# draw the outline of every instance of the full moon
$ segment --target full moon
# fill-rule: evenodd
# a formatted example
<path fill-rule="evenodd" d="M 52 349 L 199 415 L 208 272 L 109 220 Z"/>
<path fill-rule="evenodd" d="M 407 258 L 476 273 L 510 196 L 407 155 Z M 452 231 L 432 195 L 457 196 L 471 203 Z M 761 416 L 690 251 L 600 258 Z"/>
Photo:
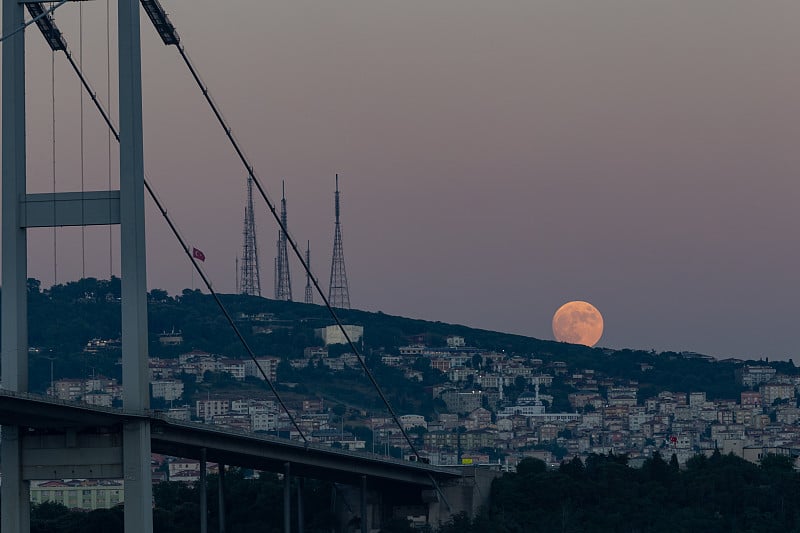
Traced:
<path fill-rule="evenodd" d="M 583 301 L 571 301 L 561 306 L 553 316 L 552 324 L 553 334 L 558 341 L 576 344 L 580 344 L 592 347 L 600 340 L 603 332 L 603 318 L 599 311 L 590 303 Z"/>

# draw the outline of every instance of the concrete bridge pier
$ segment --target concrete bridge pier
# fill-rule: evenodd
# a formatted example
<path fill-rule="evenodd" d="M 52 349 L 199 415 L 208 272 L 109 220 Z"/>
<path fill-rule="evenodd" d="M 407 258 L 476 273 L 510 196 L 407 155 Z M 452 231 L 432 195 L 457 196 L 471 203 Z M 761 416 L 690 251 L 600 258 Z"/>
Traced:
<path fill-rule="evenodd" d="M 462 477 L 434 484 L 429 488 L 421 488 L 408 485 L 380 486 L 368 486 L 366 476 L 362 476 L 360 486 L 341 486 L 337 500 L 336 511 L 338 518 L 338 531 L 344 533 L 375 533 L 392 520 L 406 519 L 418 526 L 428 525 L 435 531 L 454 516 L 463 513 L 473 518 L 481 508 L 489 503 L 492 480 L 501 475 L 500 470 L 483 467 L 463 467 Z"/>
<path fill-rule="evenodd" d="M 200 533 L 207 533 L 208 521 L 207 496 L 207 450 L 204 448 L 201 449 L 200 467 L 199 494 Z"/>
<path fill-rule="evenodd" d="M 304 533 L 305 528 L 304 519 L 304 493 L 305 485 L 304 478 L 298 478 L 297 487 L 297 492 L 296 496 L 297 500 L 297 517 L 298 525 L 297 529 L 298 533 Z"/>
<path fill-rule="evenodd" d="M 483 467 L 478 466 L 474 467 L 464 467 L 463 477 L 442 483 L 438 490 L 426 491 L 423 496 L 428 502 L 428 523 L 435 528 L 449 521 L 451 517 L 463 513 L 470 517 L 474 517 L 482 507 L 488 504 L 493 480 L 503 475 L 499 468 Z"/>
<path fill-rule="evenodd" d="M 226 533 L 226 520 L 225 497 L 225 488 L 224 490 L 225 482 L 225 464 L 219 462 L 218 467 L 218 502 L 219 524 L 219 533 Z"/>
<path fill-rule="evenodd" d="M 283 495 L 284 498 L 283 503 L 283 511 L 284 533 L 291 533 L 291 466 L 289 462 L 284 463 L 284 473 L 283 482 L 284 486 Z"/>

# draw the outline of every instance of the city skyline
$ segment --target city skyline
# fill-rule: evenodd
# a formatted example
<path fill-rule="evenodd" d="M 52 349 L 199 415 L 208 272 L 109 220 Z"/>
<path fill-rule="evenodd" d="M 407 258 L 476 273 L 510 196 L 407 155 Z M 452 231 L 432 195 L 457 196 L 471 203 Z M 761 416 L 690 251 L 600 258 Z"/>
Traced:
<path fill-rule="evenodd" d="M 793 243 L 794 210 L 800 186 L 793 178 L 800 166 L 793 143 L 800 121 L 791 51 L 800 41 L 792 26 L 800 6 L 778 1 L 756 6 L 744 1 L 645 5 L 629 0 L 580 7 L 543 2 L 456 3 L 381 5 L 349 1 L 335 5 L 249 5 L 245 19 L 235 3 L 194 2 L 190 7 L 164 0 L 179 34 L 276 202 L 282 178 L 292 187 L 292 236 L 315 249 L 315 273 L 325 285 L 333 220 L 330 183 L 335 172 L 341 173 L 351 297 L 355 307 L 552 339 L 550 324 L 554 311 L 567 300 L 587 300 L 602 312 L 607 326 L 600 346 L 699 351 L 717 356 L 792 358 L 795 279 L 800 259 Z M 146 19 L 142 20 L 146 167 L 152 182 L 189 240 L 208 257 L 204 265 L 220 292 L 234 292 L 234 259 L 239 253 L 244 174 L 172 48 L 163 47 Z M 37 31 L 28 31 L 30 192 L 50 192 L 50 54 Z M 57 190 L 74 190 L 79 186 L 78 83 L 56 55 Z M 150 205 L 148 222 L 149 286 L 176 292 L 191 285 L 190 267 Z M 105 102 L 105 5 L 85 6 L 84 69 Z M 86 100 L 86 190 L 107 186 L 106 133 Z M 58 230 L 59 282 L 81 277 L 80 230 Z M 32 232 L 29 273 L 49 285 L 53 278 L 51 230 Z M 87 234 L 87 276 L 108 276 L 108 229 L 89 228 Z M 77 6 L 67 5 L 55 13 L 74 53 L 78 49 Z M 260 203 L 255 212 L 261 235 L 277 230 Z"/>

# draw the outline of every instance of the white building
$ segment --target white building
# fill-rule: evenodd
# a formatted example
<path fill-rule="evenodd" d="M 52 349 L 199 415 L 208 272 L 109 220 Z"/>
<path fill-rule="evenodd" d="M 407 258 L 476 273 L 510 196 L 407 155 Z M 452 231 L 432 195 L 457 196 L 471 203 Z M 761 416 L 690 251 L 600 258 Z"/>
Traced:
<path fill-rule="evenodd" d="M 264 411 L 255 411 L 250 414 L 251 426 L 251 431 L 272 431 L 277 428 L 278 420 L 278 414 Z"/>
<path fill-rule="evenodd" d="M 269 379 L 269 380 L 273 382 L 277 380 L 277 369 L 280 362 L 280 359 L 276 357 L 263 357 L 255 359 L 261 367 L 261 368 Z M 251 376 L 263 380 L 264 378 L 260 371 L 259 371 L 255 361 L 251 360 L 247 360 L 244 362 L 245 372 L 245 376 Z"/>
<path fill-rule="evenodd" d="M 338 325 L 324 327 L 315 330 L 316 335 L 322 339 L 326 346 L 333 344 L 346 344 L 347 340 Z M 358 342 L 362 338 L 364 330 L 363 326 L 351 325 L 343 325 L 342 327 L 349 337 L 352 342 Z"/>
<path fill-rule="evenodd" d="M 458 348 L 465 347 L 466 345 L 464 337 L 458 336 L 449 336 L 446 340 L 448 348 Z"/>
<path fill-rule="evenodd" d="M 189 421 L 191 420 L 191 409 L 187 406 L 182 407 L 174 408 L 166 410 L 166 415 L 170 418 L 178 420 Z"/>
<path fill-rule="evenodd" d="M 418 356 L 422 355 L 426 348 L 424 344 L 412 344 L 414 345 L 403 346 L 399 347 L 399 352 L 401 356 Z"/>
<path fill-rule="evenodd" d="M 83 400 L 86 403 L 90 405 L 105 407 L 112 407 L 113 398 L 110 394 L 102 392 L 92 392 L 84 395 Z"/>
<path fill-rule="evenodd" d="M 399 417 L 400 422 L 404 430 L 407 430 L 413 427 L 422 427 L 427 429 L 427 422 L 424 416 L 420 415 L 412 414 L 404 415 Z"/>
<path fill-rule="evenodd" d="M 196 403 L 196 417 L 207 421 L 215 416 L 225 415 L 230 412 L 230 400 L 208 400 L 198 400 Z"/>
<path fill-rule="evenodd" d="M 762 396 L 762 403 L 766 406 L 771 406 L 775 400 L 794 400 L 795 396 L 795 389 L 793 385 L 789 383 L 767 383 L 760 386 L 759 390 Z"/>
<path fill-rule="evenodd" d="M 179 380 L 159 380 L 150 382 L 151 391 L 153 398 L 161 398 L 167 401 L 173 401 L 181 398 L 184 391 L 184 383 Z"/>
<path fill-rule="evenodd" d="M 770 381 L 777 373 L 776 369 L 769 366 L 753 366 L 747 365 L 736 371 L 737 377 L 742 385 L 746 387 L 752 387 Z"/>
<path fill-rule="evenodd" d="M 244 360 L 228 359 L 223 359 L 221 362 L 221 371 L 228 373 L 235 379 L 241 381 L 245 379 L 246 371 L 246 363 Z"/>
<path fill-rule="evenodd" d="M 38 504 L 49 502 L 61 504 L 71 509 L 90 510 L 111 508 L 124 501 L 124 487 L 121 481 L 117 480 L 54 480 L 52 481 L 32 481 L 30 488 L 30 498 L 32 503 Z"/>

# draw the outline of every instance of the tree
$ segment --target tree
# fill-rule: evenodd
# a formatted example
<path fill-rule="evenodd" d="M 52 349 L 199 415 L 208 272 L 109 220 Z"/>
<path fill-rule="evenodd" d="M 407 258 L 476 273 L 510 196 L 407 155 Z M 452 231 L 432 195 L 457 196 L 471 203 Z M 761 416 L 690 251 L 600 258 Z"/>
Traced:
<path fill-rule="evenodd" d="M 429 358 L 425 357 L 417 357 L 414 362 L 412 366 L 413 369 L 418 371 L 423 372 L 430 370 L 431 364 Z"/>
<path fill-rule="evenodd" d="M 532 476 L 546 472 L 547 468 L 546 463 L 538 459 L 526 458 L 518 463 L 517 468 L 517 473 L 521 476 Z"/>
<path fill-rule="evenodd" d="M 772 454 L 767 454 L 760 460 L 760 465 L 763 470 L 771 472 L 792 472 L 794 467 L 793 461 L 791 457 L 782 455 Z"/>
<path fill-rule="evenodd" d="M 478 369 L 482 368 L 483 362 L 483 357 L 479 354 L 475 354 L 472 358 L 472 367 L 476 369 Z"/>
<path fill-rule="evenodd" d="M 148 294 L 148 301 L 154 303 L 165 303 L 171 300 L 167 291 L 160 289 L 152 289 Z"/>

